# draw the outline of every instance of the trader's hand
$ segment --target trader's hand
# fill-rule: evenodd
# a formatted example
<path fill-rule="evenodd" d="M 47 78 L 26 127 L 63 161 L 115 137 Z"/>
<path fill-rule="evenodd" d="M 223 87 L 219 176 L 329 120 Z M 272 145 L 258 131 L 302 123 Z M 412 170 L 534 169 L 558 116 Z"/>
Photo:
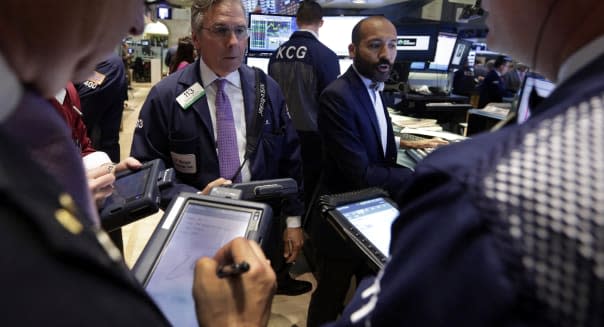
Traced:
<path fill-rule="evenodd" d="M 304 243 L 304 236 L 303 229 L 300 227 L 296 228 L 286 228 L 283 234 L 284 248 L 284 257 L 287 263 L 293 263 L 296 259 L 301 250 Z"/>
<path fill-rule="evenodd" d="M 209 194 L 212 188 L 224 185 L 228 185 L 232 184 L 232 181 L 221 177 L 207 184 L 205 188 L 197 194 L 207 195 Z"/>
<path fill-rule="evenodd" d="M 193 295 L 195 302 L 197 318 L 200 326 L 266 326 L 270 315 L 272 299 L 276 289 L 276 276 L 263 252 L 256 242 L 240 238 L 236 238 L 221 248 L 213 258 L 204 257 L 197 261 L 194 274 Z M 250 270 L 240 275 L 222 278 L 217 278 L 217 270 L 220 265 L 244 262 L 249 264 Z"/>
<path fill-rule="evenodd" d="M 97 208 L 101 208 L 106 198 L 112 194 L 113 190 L 113 184 L 115 180 L 115 176 L 113 172 L 115 167 L 113 164 L 105 164 L 93 169 L 86 171 L 87 175 L 88 187 L 96 204 Z"/>
<path fill-rule="evenodd" d="M 137 170 L 141 168 L 142 164 L 141 162 L 136 159 L 132 157 L 128 157 L 117 164 L 115 166 L 115 172 L 120 172 L 128 169 L 133 170 Z"/>
<path fill-rule="evenodd" d="M 434 148 L 439 146 L 448 144 L 449 142 L 440 138 L 430 138 L 432 139 L 416 140 L 413 141 L 409 140 L 405 140 L 401 139 L 400 142 L 401 148 L 416 149 L 430 148 Z"/>

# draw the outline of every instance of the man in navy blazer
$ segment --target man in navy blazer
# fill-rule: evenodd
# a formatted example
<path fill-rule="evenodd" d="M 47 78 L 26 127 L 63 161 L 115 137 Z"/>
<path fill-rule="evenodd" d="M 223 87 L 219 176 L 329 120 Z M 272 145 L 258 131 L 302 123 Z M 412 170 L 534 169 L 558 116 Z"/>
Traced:
<path fill-rule="evenodd" d="M 394 136 L 390 118 L 379 92 L 383 87 L 383 82 L 388 79 L 396 56 L 396 28 L 389 20 L 381 16 L 374 16 L 363 20 L 356 25 L 352 33 L 352 43 L 349 47 L 350 55 L 353 59 L 353 65 L 339 78 L 328 86 L 321 95 L 318 125 L 323 144 L 324 177 L 321 183 L 321 194 L 346 192 L 373 186 L 381 187 L 393 194 L 403 186 L 412 171 L 396 164 L 397 151 L 401 146 L 418 148 L 433 147 L 447 142 L 438 139 L 418 141 L 406 141 Z M 355 254 L 322 218 L 311 222 L 312 240 L 317 243 L 317 262 L 319 281 L 317 289 L 313 294 L 309 308 L 308 325 L 313 326 L 335 319 L 340 311 L 352 275 L 363 276 L 368 272 L 363 259 Z"/>
<path fill-rule="evenodd" d="M 488 72 L 488 73 L 480 86 L 479 108 L 484 108 L 488 103 L 495 102 L 502 102 L 504 97 L 509 97 L 513 95 L 506 88 L 504 80 L 502 76 L 506 74 L 508 70 L 509 58 L 502 55 L 497 57 L 494 64 L 494 69 Z"/>
<path fill-rule="evenodd" d="M 170 75 L 152 88 L 142 108 L 132 144 L 131 155 L 141 161 L 145 161 L 160 158 L 176 171 L 176 183 L 161 192 L 163 205 L 182 191 L 208 193 L 212 187 L 231 182 L 236 176 L 221 175 L 218 149 L 217 110 L 215 103 L 218 79 L 225 81 L 224 91 L 228 96 L 232 112 L 240 169 L 237 173 L 243 182 L 282 178 L 293 178 L 298 184 L 299 192 L 273 207 L 277 217 L 272 230 L 264 241 L 275 269 L 279 272 L 279 291 L 284 294 L 297 295 L 310 290 L 311 283 L 293 280 L 289 277 L 283 257 L 289 264 L 295 260 L 304 242 L 300 219 L 304 209 L 302 197 L 303 189 L 300 147 L 297 134 L 291 121 L 283 95 L 277 83 L 259 70 L 255 70 L 242 63 L 247 43 L 247 22 L 243 5 L 239 0 L 221 0 L 213 2 L 205 0 L 196 0 L 192 7 L 192 39 L 200 54 L 199 59 L 184 69 Z M 265 102 L 257 101 L 257 94 L 264 95 Z"/>

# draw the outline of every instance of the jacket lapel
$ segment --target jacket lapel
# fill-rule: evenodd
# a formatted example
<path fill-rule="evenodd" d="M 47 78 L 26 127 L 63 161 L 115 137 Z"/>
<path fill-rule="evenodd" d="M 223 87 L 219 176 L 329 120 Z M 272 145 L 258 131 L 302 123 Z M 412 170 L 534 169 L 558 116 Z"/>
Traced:
<path fill-rule="evenodd" d="M 381 136 L 379 126 L 377 119 L 375 110 L 373 105 L 371 101 L 371 98 L 366 87 L 360 78 L 351 66 L 346 73 L 345 76 L 349 81 L 352 91 L 358 102 L 361 104 L 362 110 L 369 119 L 372 129 L 376 138 L 377 142 L 381 145 Z M 379 151 L 377 152 L 383 153 L 383 151 Z"/>
<path fill-rule="evenodd" d="M 179 86 L 176 96 L 178 96 L 188 88 L 197 82 L 203 87 L 203 82 L 200 73 L 200 63 L 198 58 L 194 63 L 187 66 L 178 81 Z M 194 110 L 205 128 L 207 135 L 210 139 L 215 141 L 214 133 L 212 125 L 207 96 L 204 95 L 192 105 L 190 109 Z"/>

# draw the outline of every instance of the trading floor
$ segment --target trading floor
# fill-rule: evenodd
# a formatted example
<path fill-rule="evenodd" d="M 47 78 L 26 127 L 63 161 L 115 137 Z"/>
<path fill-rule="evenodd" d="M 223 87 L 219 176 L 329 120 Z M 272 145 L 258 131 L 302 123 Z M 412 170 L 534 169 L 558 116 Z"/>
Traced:
<path fill-rule="evenodd" d="M 301 327 L 306 326 L 306 315 L 311 292 L 298 296 L 285 296 L 279 295 L 274 297 L 271 317 L 269 322 L 269 326 L 274 327 L 297 326 Z M 133 83 L 133 88 L 128 92 L 129 97 L 126 108 L 124 111 L 122 121 L 122 129 L 120 133 L 121 158 L 126 158 L 129 154 L 134 128 L 138 119 L 139 111 L 151 87 L 151 83 Z M 162 215 L 161 210 L 159 213 L 140 220 L 124 227 L 123 231 L 125 259 L 128 264 L 131 268 L 142 251 L 147 241 L 153 232 Z M 306 280 L 312 282 L 314 287 L 316 283 L 311 273 L 306 272 L 295 278 Z M 293 271 L 303 271 L 305 267 L 294 267 Z"/>

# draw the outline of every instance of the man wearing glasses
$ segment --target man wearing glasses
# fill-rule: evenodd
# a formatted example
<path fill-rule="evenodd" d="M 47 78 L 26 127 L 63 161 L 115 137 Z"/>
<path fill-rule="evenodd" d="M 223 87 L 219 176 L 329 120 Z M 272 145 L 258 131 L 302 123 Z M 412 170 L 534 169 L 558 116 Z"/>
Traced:
<path fill-rule="evenodd" d="M 162 191 L 162 204 L 166 205 L 172 198 L 182 191 L 208 193 L 212 187 L 232 183 L 290 177 L 296 180 L 300 189 L 299 194 L 286 199 L 279 208 L 273 207 L 276 216 L 286 217 L 283 222 L 277 218 L 269 237 L 264 243 L 269 246 L 267 253 L 278 276 L 279 290 L 281 294 L 295 295 L 310 291 L 310 283 L 292 280 L 289 276 L 285 263 L 294 262 L 303 244 L 303 234 L 300 225 L 300 217 L 303 212 L 300 148 L 298 138 L 289 116 L 283 95 L 276 82 L 269 77 L 242 64 L 247 43 L 248 33 L 245 10 L 240 0 L 194 0 L 191 10 L 192 39 L 200 56 L 197 61 L 181 71 L 170 75 L 152 88 L 142 108 L 132 144 L 131 156 L 143 161 L 159 158 L 176 171 L 176 181 L 173 186 Z M 282 230 L 283 242 L 279 240 Z"/>

